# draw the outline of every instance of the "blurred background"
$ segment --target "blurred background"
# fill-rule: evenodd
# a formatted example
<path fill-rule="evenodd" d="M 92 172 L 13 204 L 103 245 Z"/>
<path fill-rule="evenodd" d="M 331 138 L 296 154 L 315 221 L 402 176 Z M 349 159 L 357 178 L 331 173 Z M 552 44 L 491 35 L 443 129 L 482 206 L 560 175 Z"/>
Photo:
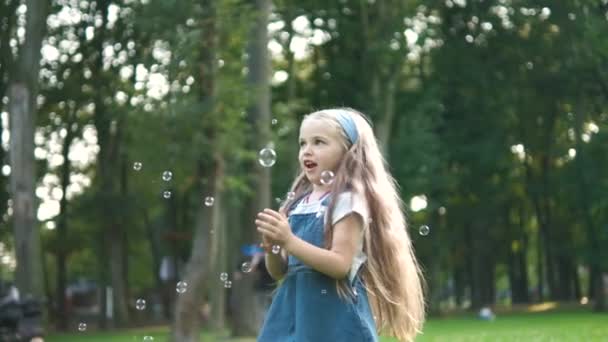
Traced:
<path fill-rule="evenodd" d="M 368 114 L 406 206 L 410 233 L 427 282 L 429 325 L 421 339 L 449 340 L 470 328 L 463 340 L 533 340 L 558 336 L 543 332 L 543 321 L 554 327 L 580 331 L 572 340 L 608 337 L 608 67 L 608 0 L 407 0 L 272 1 L 268 0 L 0 0 L 0 110 L 1 114 L 0 235 L 0 271 L 3 293 L 14 301 L 37 300 L 41 328 L 49 341 L 193 340 L 255 336 L 274 285 L 265 272 L 253 220 L 258 209 L 279 206 L 298 170 L 297 158 L 299 122 L 305 114 L 326 107 L 349 106 Z M 544 315 L 527 334 L 518 318 L 549 311 L 565 314 Z M 479 317 L 499 323 L 501 314 L 512 320 L 505 331 L 479 325 Z"/>

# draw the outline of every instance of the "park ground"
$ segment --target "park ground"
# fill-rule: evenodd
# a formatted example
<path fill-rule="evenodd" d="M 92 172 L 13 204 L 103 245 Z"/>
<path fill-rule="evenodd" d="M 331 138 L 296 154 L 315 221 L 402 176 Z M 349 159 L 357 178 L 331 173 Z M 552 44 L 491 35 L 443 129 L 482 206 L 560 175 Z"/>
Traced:
<path fill-rule="evenodd" d="M 550 303 L 532 306 L 524 310 L 498 311 L 496 319 L 492 321 L 484 321 L 477 319 L 475 315 L 469 313 L 453 314 L 442 317 L 429 319 L 424 328 L 424 333 L 417 338 L 416 342 L 461 342 L 529 341 L 533 342 L 556 341 L 608 341 L 608 313 L 593 313 L 589 307 L 563 307 Z M 127 342 L 144 341 L 144 336 L 152 336 L 154 341 L 167 341 L 168 327 L 162 327 L 146 327 L 137 329 L 103 333 L 89 332 L 66 334 L 49 335 L 46 342 Z M 244 338 L 236 339 L 223 335 L 201 334 L 201 341 L 254 342 L 255 338 Z M 381 342 L 395 342 L 395 339 L 383 338 Z"/>

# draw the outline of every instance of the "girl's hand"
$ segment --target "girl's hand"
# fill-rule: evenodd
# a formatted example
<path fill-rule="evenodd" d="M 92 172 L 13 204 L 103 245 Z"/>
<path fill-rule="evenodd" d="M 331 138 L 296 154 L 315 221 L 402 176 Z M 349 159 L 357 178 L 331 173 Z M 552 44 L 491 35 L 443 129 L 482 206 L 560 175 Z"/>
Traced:
<path fill-rule="evenodd" d="M 277 244 L 269 240 L 267 236 L 262 234 L 262 241 L 259 246 L 260 246 L 265 252 L 270 253 L 274 244 L 275 245 Z"/>
<path fill-rule="evenodd" d="M 257 230 L 263 234 L 264 243 L 266 246 L 268 242 L 284 247 L 294 236 L 288 222 L 287 218 L 282 214 L 271 209 L 266 209 L 262 212 L 258 213 L 256 221 Z"/>

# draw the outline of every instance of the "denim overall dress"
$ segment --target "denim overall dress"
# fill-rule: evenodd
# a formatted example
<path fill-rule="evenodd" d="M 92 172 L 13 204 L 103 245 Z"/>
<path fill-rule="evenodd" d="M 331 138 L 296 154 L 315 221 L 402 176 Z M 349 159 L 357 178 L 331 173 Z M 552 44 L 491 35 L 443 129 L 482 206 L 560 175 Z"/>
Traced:
<path fill-rule="evenodd" d="M 257 342 L 378 342 L 378 337 L 366 291 L 358 273 L 350 283 L 354 296 L 347 298 L 340 298 L 336 290 L 335 280 L 309 267 L 293 256 L 289 255 L 287 273 L 277 291 L 267 312 Z M 294 234 L 302 240 L 320 247 L 324 248 L 324 210 L 321 215 L 317 212 L 290 214 L 288 220 Z M 330 201 L 328 196 L 321 203 L 320 208 L 325 209 Z"/>

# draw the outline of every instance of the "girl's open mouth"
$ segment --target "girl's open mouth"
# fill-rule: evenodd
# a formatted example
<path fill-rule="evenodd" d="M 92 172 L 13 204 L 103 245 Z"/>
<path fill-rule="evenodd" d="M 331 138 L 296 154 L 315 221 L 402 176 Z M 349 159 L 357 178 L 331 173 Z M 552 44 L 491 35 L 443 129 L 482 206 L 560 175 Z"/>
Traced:
<path fill-rule="evenodd" d="M 313 169 L 317 166 L 317 164 L 311 161 L 305 161 L 304 164 L 306 170 L 309 171 Z"/>

